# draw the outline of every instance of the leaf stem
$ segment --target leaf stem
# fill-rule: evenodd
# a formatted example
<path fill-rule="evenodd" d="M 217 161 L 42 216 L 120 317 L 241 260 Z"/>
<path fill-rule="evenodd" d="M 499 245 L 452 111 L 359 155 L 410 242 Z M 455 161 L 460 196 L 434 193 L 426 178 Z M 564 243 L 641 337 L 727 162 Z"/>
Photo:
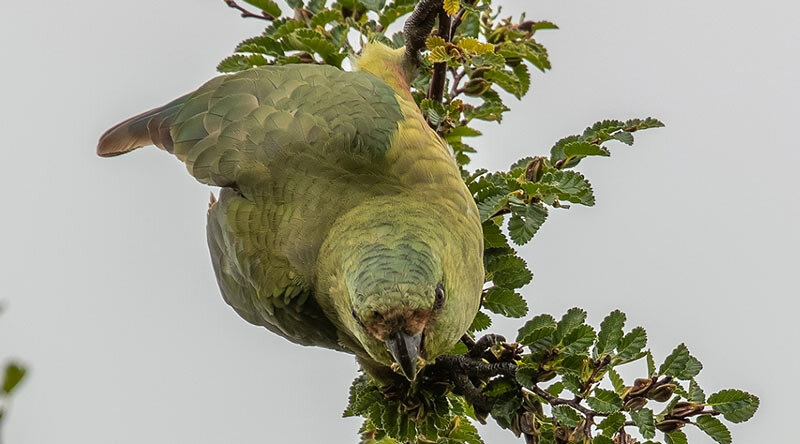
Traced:
<path fill-rule="evenodd" d="M 228 6 L 241 12 L 241 17 L 246 18 L 255 18 L 267 21 L 274 21 L 275 18 L 270 15 L 265 11 L 262 11 L 261 14 L 254 13 L 244 8 L 238 4 L 233 0 L 223 0 Z"/>

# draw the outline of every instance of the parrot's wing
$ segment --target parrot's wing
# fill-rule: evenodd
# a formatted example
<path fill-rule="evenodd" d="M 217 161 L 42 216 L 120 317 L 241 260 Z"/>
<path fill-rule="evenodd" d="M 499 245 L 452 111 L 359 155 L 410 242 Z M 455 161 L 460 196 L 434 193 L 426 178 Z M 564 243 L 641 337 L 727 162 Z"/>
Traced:
<path fill-rule="evenodd" d="M 166 105 L 141 114 L 114 126 L 102 136 L 98 145 L 98 154 L 105 157 L 123 154 L 139 147 L 152 144 L 174 154 L 185 163 L 190 173 L 199 181 L 207 184 L 247 189 L 251 182 L 258 182 L 273 169 L 280 167 L 279 161 L 282 153 L 312 149 L 316 152 L 367 160 L 382 157 L 391 145 L 391 140 L 403 116 L 393 90 L 387 84 L 370 74 L 358 72 L 344 72 L 329 66 L 307 65 L 263 67 L 213 79 L 197 90 Z"/>
<path fill-rule="evenodd" d="M 243 318 L 301 344 L 338 348 L 336 329 L 324 315 L 312 295 L 316 254 L 332 221 L 352 203 L 374 191 L 386 179 L 384 158 L 403 115 L 393 89 L 372 74 L 346 72 L 327 66 L 299 65 L 282 67 L 264 67 L 215 78 L 197 90 L 168 104 L 124 121 L 102 135 L 97 152 L 102 156 L 115 156 L 152 143 L 178 157 L 199 182 L 224 187 L 219 200 L 209 210 L 208 241 L 218 282 L 225 299 Z"/>

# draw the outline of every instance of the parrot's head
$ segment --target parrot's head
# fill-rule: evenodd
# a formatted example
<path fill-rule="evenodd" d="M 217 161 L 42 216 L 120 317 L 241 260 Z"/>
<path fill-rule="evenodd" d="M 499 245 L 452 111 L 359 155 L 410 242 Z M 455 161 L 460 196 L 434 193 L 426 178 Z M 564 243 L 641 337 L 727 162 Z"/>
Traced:
<path fill-rule="evenodd" d="M 465 308 L 456 297 L 450 302 L 449 293 L 455 291 L 444 271 L 444 267 L 434 248 L 408 233 L 404 241 L 389 244 L 373 244 L 370 248 L 362 250 L 363 254 L 349 275 L 347 281 L 351 309 L 348 324 L 354 337 L 373 359 L 400 372 L 411 381 L 425 363 L 450 350 L 466 328 L 462 321 Z"/>

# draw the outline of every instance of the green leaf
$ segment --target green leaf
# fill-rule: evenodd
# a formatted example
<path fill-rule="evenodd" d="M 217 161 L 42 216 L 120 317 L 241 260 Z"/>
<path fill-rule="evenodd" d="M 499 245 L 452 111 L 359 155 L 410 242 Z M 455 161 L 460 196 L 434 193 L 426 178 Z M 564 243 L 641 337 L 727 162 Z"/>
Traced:
<path fill-rule="evenodd" d="M 631 418 L 645 439 L 649 439 L 655 437 L 655 423 L 653 411 L 648 408 L 645 408 L 634 411 L 630 411 Z"/>
<path fill-rule="evenodd" d="M 592 440 L 592 444 L 615 444 L 615 441 L 608 437 L 604 435 L 598 435 Z"/>
<path fill-rule="evenodd" d="M 368 9 L 374 11 L 381 11 L 385 6 L 387 0 L 358 0 L 358 2 Z"/>
<path fill-rule="evenodd" d="M 480 131 L 474 129 L 467 126 L 459 126 L 454 128 L 445 135 L 445 139 L 449 142 L 455 141 L 459 141 L 463 137 L 475 137 L 483 135 Z"/>
<path fill-rule="evenodd" d="M 347 417 L 363 415 L 368 412 L 371 407 L 375 405 L 383 402 L 383 397 L 373 382 L 369 380 L 367 376 L 361 375 L 354 380 L 350 388 L 349 399 L 348 405 L 342 416 Z"/>
<path fill-rule="evenodd" d="M 651 377 L 656 376 L 656 367 L 654 359 L 652 354 L 650 350 L 649 349 L 646 353 L 646 357 L 648 372 L 648 377 L 653 378 Z"/>
<path fill-rule="evenodd" d="M 612 352 L 616 347 L 623 336 L 623 329 L 626 319 L 626 315 L 618 310 L 612 312 L 602 321 L 600 330 L 597 336 L 597 343 L 595 347 L 595 356 L 601 357 Z"/>
<path fill-rule="evenodd" d="M 520 288 L 528 284 L 532 279 L 533 275 L 528 269 L 525 261 L 516 255 L 511 254 L 492 258 L 487 265 L 487 272 L 492 273 L 492 280 L 496 286 L 512 289 Z"/>
<path fill-rule="evenodd" d="M 278 18 L 281 14 L 281 10 L 277 3 L 272 0 L 243 0 L 246 2 L 258 8 L 267 13 L 274 18 Z"/>
<path fill-rule="evenodd" d="M 713 394 L 708 398 L 707 403 L 722 414 L 726 419 L 734 423 L 740 423 L 749 420 L 755 413 L 759 406 L 760 402 L 759 398 L 744 391 L 733 389 L 727 389 Z"/>
<path fill-rule="evenodd" d="M 581 325 L 570 332 L 562 341 L 563 351 L 567 353 L 576 354 L 581 354 L 587 352 L 594 342 L 596 336 L 593 328 L 587 325 Z"/>
<path fill-rule="evenodd" d="M 499 226 L 491 221 L 486 221 L 482 224 L 484 236 L 484 248 L 508 248 L 509 246 L 506 238 Z"/>
<path fill-rule="evenodd" d="M 588 206 L 594 206 L 595 199 L 591 185 L 582 174 L 574 171 L 562 170 L 547 171 L 541 178 L 538 183 L 533 183 L 525 190 L 528 191 L 538 185 L 551 188 L 560 200 L 567 201 Z"/>
<path fill-rule="evenodd" d="M 611 367 L 608 371 L 609 378 L 612 385 L 616 393 L 621 396 L 628 390 L 622 378 L 617 371 L 612 368 Z"/>
<path fill-rule="evenodd" d="M 484 200 L 477 202 L 477 205 L 482 222 L 484 222 L 495 215 L 497 212 L 506 207 L 508 200 L 508 195 L 498 194 L 493 196 L 488 197 Z"/>
<path fill-rule="evenodd" d="M 522 317 L 527 313 L 528 309 L 527 305 L 522 296 L 510 289 L 498 287 L 492 287 L 486 293 L 483 300 L 483 306 L 494 313 L 509 317 L 516 318 Z"/>
<path fill-rule="evenodd" d="M 645 119 L 632 119 L 627 121 L 624 126 L 625 130 L 631 132 L 645 129 L 663 127 L 664 125 L 660 120 L 649 117 Z"/>
<path fill-rule="evenodd" d="M 583 419 L 579 412 L 578 412 L 571 407 L 567 405 L 557 405 L 552 408 L 553 417 L 561 424 L 570 427 L 576 427 L 582 423 Z"/>
<path fill-rule="evenodd" d="M 404 4 L 394 6 L 384 9 L 379 19 L 379 22 L 384 29 L 401 17 L 413 11 L 415 4 Z"/>
<path fill-rule="evenodd" d="M 444 0 L 443 5 L 444 10 L 447 14 L 451 16 L 455 16 L 458 12 L 460 8 L 460 0 Z"/>
<path fill-rule="evenodd" d="M 527 65 L 523 64 L 518 64 L 512 68 L 512 69 L 518 80 L 519 90 L 519 98 L 525 95 L 529 92 L 531 81 L 531 77 Z"/>
<path fill-rule="evenodd" d="M 634 137 L 632 133 L 623 131 L 621 131 L 616 133 L 611 137 L 614 139 L 624 143 L 630 146 L 633 145 L 634 141 Z"/>
<path fill-rule="evenodd" d="M 687 399 L 690 401 L 698 403 L 705 403 L 706 399 L 705 394 L 702 389 L 693 378 L 690 382 Z"/>
<path fill-rule="evenodd" d="M 536 332 L 543 329 L 548 331 L 547 335 L 552 334 L 556 329 L 557 324 L 554 318 L 548 314 L 540 314 L 526 322 L 518 331 L 516 342 L 517 342 L 523 345 L 529 345 L 529 341 L 525 339 L 532 335 Z M 535 336 L 539 337 L 542 335 L 537 333 Z"/>
<path fill-rule="evenodd" d="M 626 418 L 624 414 L 620 412 L 616 412 L 611 414 L 600 422 L 597 427 L 602 430 L 604 436 L 612 437 L 626 422 Z"/>
<path fill-rule="evenodd" d="M 609 414 L 619 411 L 622 407 L 622 400 L 615 392 L 597 387 L 594 391 L 594 396 L 588 398 L 587 403 L 591 408 L 597 412 Z"/>
<path fill-rule="evenodd" d="M 563 391 L 565 387 L 563 383 L 561 382 L 557 382 L 547 387 L 546 391 L 553 396 L 559 396 Z"/>
<path fill-rule="evenodd" d="M 563 146 L 564 153 L 567 157 L 580 156 L 602 156 L 606 157 L 610 156 L 610 152 L 605 148 L 599 145 L 583 141 L 574 141 Z"/>
<path fill-rule="evenodd" d="M 5 366 L 4 378 L 2 390 L 6 395 L 10 395 L 23 379 L 27 371 L 25 367 L 18 363 L 14 362 L 10 362 Z"/>
<path fill-rule="evenodd" d="M 684 344 L 679 344 L 665 360 L 659 370 L 659 375 L 667 375 L 686 380 L 693 378 L 699 373 L 702 368 L 702 364 L 695 358 L 690 355 L 688 349 Z"/>
<path fill-rule="evenodd" d="M 562 382 L 565 388 L 575 395 L 582 397 L 584 389 L 583 387 L 584 383 L 577 375 L 573 374 L 567 374 L 562 376 Z"/>
<path fill-rule="evenodd" d="M 641 352 L 641 350 L 647 345 L 647 335 L 645 330 L 641 327 L 636 327 L 622 338 L 617 347 L 617 358 L 621 361 L 626 361 L 632 358 Z"/>
<path fill-rule="evenodd" d="M 487 329 L 491 325 L 491 321 L 490 317 L 483 312 L 479 311 L 476 315 L 473 321 L 468 330 L 468 331 L 473 332 L 482 331 Z"/>
<path fill-rule="evenodd" d="M 559 342 L 570 332 L 585 322 L 587 315 L 586 311 L 577 307 L 572 307 L 562 317 L 560 321 L 558 322 L 556 330 L 553 336 L 555 341 Z"/>
<path fill-rule="evenodd" d="M 709 415 L 701 415 L 695 420 L 695 424 L 703 431 L 713 439 L 721 444 L 730 444 L 732 441 L 730 432 L 724 424 L 718 419 Z"/>
<path fill-rule="evenodd" d="M 521 87 L 520 80 L 514 72 L 502 69 L 492 69 L 484 73 L 483 78 L 490 81 L 506 91 L 512 94 L 518 98 L 521 98 Z"/>
<path fill-rule="evenodd" d="M 284 51 L 282 45 L 277 41 L 267 36 L 259 36 L 247 39 L 238 44 L 234 51 L 238 52 L 244 52 L 257 53 L 276 56 L 280 56 L 284 55 Z"/>
<path fill-rule="evenodd" d="M 469 352 L 469 350 L 465 344 L 459 340 L 447 354 L 454 355 L 463 355 Z"/>
<path fill-rule="evenodd" d="M 548 213 L 546 208 L 540 203 L 537 202 L 526 205 L 519 205 L 512 208 L 512 214 L 508 224 L 509 233 L 512 241 L 518 245 L 523 245 L 529 242 L 547 218 Z"/>
<path fill-rule="evenodd" d="M 678 430 L 665 435 L 666 444 L 688 444 L 688 440 L 684 432 L 680 430 Z"/>
<path fill-rule="evenodd" d="M 457 443 L 476 444 L 484 444 L 484 441 L 480 437 L 477 429 L 467 418 L 461 417 L 455 417 L 453 420 L 453 430 L 448 434 L 448 438 L 454 439 Z"/>
<path fill-rule="evenodd" d="M 268 61 L 261 55 L 255 54 L 247 56 L 238 54 L 235 54 L 222 60 L 218 65 L 216 69 L 222 73 L 238 72 L 257 66 L 267 65 Z"/>
<path fill-rule="evenodd" d="M 344 19 L 340 10 L 324 10 L 314 15 L 311 20 L 310 26 L 312 29 L 320 26 L 324 26 L 332 22 L 337 22 L 342 23 Z"/>

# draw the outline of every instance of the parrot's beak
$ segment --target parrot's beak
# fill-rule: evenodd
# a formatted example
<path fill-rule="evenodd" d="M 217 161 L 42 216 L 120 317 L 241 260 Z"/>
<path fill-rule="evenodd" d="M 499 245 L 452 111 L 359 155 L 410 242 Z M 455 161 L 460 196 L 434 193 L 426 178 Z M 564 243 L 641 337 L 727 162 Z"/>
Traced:
<path fill-rule="evenodd" d="M 417 363 L 421 348 L 422 342 L 422 333 L 413 335 L 400 331 L 395 331 L 385 342 L 390 353 L 401 369 L 406 378 L 410 380 L 415 380 L 417 369 Z"/>

